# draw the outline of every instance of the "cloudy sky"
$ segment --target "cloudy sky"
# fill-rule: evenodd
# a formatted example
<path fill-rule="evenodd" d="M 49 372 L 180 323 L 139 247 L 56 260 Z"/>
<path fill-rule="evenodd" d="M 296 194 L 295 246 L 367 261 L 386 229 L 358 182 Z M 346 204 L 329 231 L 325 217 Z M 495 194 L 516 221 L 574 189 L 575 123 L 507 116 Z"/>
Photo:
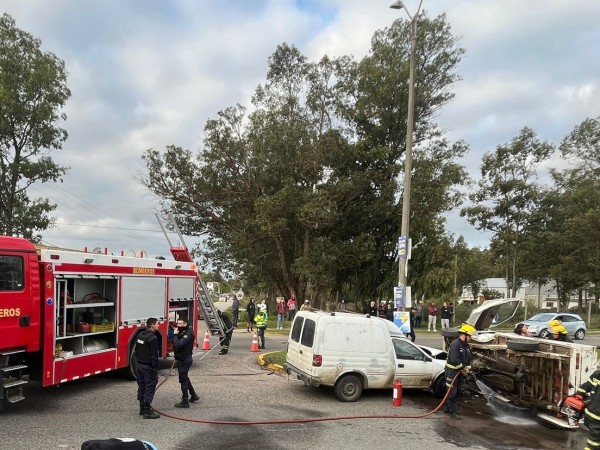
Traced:
<path fill-rule="evenodd" d="M 256 86 L 265 80 L 267 57 L 283 42 L 295 45 L 314 62 L 324 56 L 353 55 L 357 60 L 367 54 L 374 31 L 388 26 L 405 12 L 388 8 L 391 0 L 0 0 L 0 11 L 12 15 L 18 27 L 41 39 L 43 50 L 53 52 L 66 63 L 72 95 L 66 107 L 68 140 L 54 158 L 71 169 L 62 184 L 34 188 L 30 194 L 47 196 L 57 204 L 57 227 L 43 234 L 47 243 L 73 248 L 108 247 L 109 251 L 145 249 L 150 255 L 168 254 L 168 247 L 153 215 L 158 201 L 135 181 L 146 170 L 140 156 L 148 148 L 163 149 L 170 144 L 201 151 L 204 124 L 221 109 L 239 103 L 247 105 Z M 534 129 L 542 139 L 557 143 L 585 118 L 600 116 L 600 2 L 591 0 L 424 0 L 424 7 L 430 17 L 444 13 L 467 53 L 458 68 L 463 80 L 454 87 L 457 98 L 440 113 L 439 121 L 452 140 L 465 139 L 472 149 L 463 164 L 476 176 L 481 155 L 512 139 L 525 125 Z M 450 232 L 464 235 L 470 245 L 485 246 L 488 238 L 452 214 L 447 225 Z M 408 9 L 414 14 L 419 0 L 405 0 Z"/>

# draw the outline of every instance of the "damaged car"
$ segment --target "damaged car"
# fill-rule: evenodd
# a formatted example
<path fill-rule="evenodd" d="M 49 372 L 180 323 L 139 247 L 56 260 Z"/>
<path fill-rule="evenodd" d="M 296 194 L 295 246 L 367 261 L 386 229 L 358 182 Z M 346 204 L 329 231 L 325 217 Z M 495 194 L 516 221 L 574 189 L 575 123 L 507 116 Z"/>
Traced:
<path fill-rule="evenodd" d="M 583 412 L 583 403 L 571 401 L 576 388 L 588 379 L 597 366 L 597 355 L 595 346 L 551 340 L 535 337 L 526 337 L 510 332 L 501 332 L 492 330 L 512 318 L 521 302 L 517 299 L 498 299 L 486 301 L 473 310 L 467 322 L 477 330 L 477 335 L 471 338 L 472 368 L 476 381 L 470 380 L 468 389 L 481 393 L 480 382 L 492 390 L 499 399 L 537 411 L 538 417 L 557 426 L 565 428 L 576 428 Z M 447 349 L 458 334 L 457 328 L 442 330 L 444 349 Z"/>

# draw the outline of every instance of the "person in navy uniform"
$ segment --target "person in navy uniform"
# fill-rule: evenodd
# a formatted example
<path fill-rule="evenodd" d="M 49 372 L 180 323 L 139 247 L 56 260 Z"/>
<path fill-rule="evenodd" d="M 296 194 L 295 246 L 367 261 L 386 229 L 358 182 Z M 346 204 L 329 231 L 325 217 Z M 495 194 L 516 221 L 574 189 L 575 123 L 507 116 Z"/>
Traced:
<path fill-rule="evenodd" d="M 182 396 L 181 401 L 174 406 L 178 408 L 189 408 L 189 403 L 198 401 L 199 397 L 196 393 L 189 378 L 188 374 L 193 362 L 192 352 L 194 341 L 194 334 L 188 325 L 187 319 L 183 318 L 179 318 L 177 322 L 177 327 L 174 331 L 173 345 L 174 347 L 174 355 L 177 362 L 177 366 Z"/>
<path fill-rule="evenodd" d="M 138 386 L 138 391 L 137 396 L 140 408 L 139 414 L 145 419 L 154 419 L 161 418 L 159 414 L 152 410 L 151 405 L 155 392 L 158 381 L 158 375 L 157 371 L 158 367 L 159 347 L 156 333 L 158 329 L 158 322 L 156 318 L 149 318 L 146 322 L 146 328 L 136 337 L 135 356 L 137 364 L 136 375 Z"/>

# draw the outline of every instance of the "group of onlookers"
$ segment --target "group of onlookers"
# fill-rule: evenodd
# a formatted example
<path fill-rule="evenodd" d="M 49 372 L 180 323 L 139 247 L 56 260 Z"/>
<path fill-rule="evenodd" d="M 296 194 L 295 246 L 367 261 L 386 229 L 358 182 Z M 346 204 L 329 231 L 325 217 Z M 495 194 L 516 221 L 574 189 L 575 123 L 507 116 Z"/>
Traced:
<path fill-rule="evenodd" d="M 454 306 L 452 302 L 443 302 L 439 311 L 436 305 L 432 300 L 427 307 L 428 321 L 428 331 L 437 332 L 437 318 L 439 313 L 441 317 L 441 329 L 449 328 L 454 321 Z M 418 318 L 415 324 L 416 328 L 420 328 L 421 322 L 423 315 L 423 307 L 420 301 L 418 302 L 416 308 L 416 317 Z"/>

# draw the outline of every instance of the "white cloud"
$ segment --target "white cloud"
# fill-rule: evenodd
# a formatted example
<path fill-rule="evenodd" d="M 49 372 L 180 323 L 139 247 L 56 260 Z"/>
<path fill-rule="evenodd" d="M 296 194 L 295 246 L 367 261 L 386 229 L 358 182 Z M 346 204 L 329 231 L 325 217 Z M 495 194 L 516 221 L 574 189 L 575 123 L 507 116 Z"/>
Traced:
<path fill-rule="evenodd" d="M 158 231 L 152 212 L 158 202 L 134 180 L 145 171 L 141 156 L 146 149 L 175 144 L 194 150 L 201 149 L 204 123 L 222 109 L 238 102 L 247 105 L 256 86 L 264 80 L 268 58 L 280 43 L 294 44 L 311 59 L 348 54 L 359 59 L 368 52 L 372 35 L 405 14 L 388 8 L 393 0 L 265 0 L 261 1 L 177 0 L 166 2 L 147 1 L 33 0 L 4 0 L 3 9 L 14 17 L 18 26 L 41 39 L 44 50 L 52 51 L 66 62 L 72 96 L 67 105 L 69 139 L 54 158 L 71 168 L 62 185 L 37 187 L 37 193 L 45 193 L 58 203 L 58 222 L 89 225 L 85 228 L 66 224 L 45 234 L 47 240 L 60 245 L 81 247 L 144 248 L 151 254 L 166 253 L 166 244 L 160 233 L 95 228 L 90 225 Z M 481 154 L 511 140 L 523 126 L 531 126 L 541 137 L 557 143 L 583 119 L 600 115 L 600 29 L 597 25 L 600 3 L 586 0 L 453 0 L 425 0 L 422 5 L 431 17 L 445 12 L 454 32 L 468 51 L 458 69 L 464 80 L 455 86 L 456 98 L 438 117 L 452 139 L 464 139 L 471 144 L 471 153 L 464 163 L 476 175 Z M 468 236 L 478 245 L 486 239 L 460 218 L 449 220 L 450 231 Z M 406 0 L 407 7 L 414 14 L 419 0 Z"/>

